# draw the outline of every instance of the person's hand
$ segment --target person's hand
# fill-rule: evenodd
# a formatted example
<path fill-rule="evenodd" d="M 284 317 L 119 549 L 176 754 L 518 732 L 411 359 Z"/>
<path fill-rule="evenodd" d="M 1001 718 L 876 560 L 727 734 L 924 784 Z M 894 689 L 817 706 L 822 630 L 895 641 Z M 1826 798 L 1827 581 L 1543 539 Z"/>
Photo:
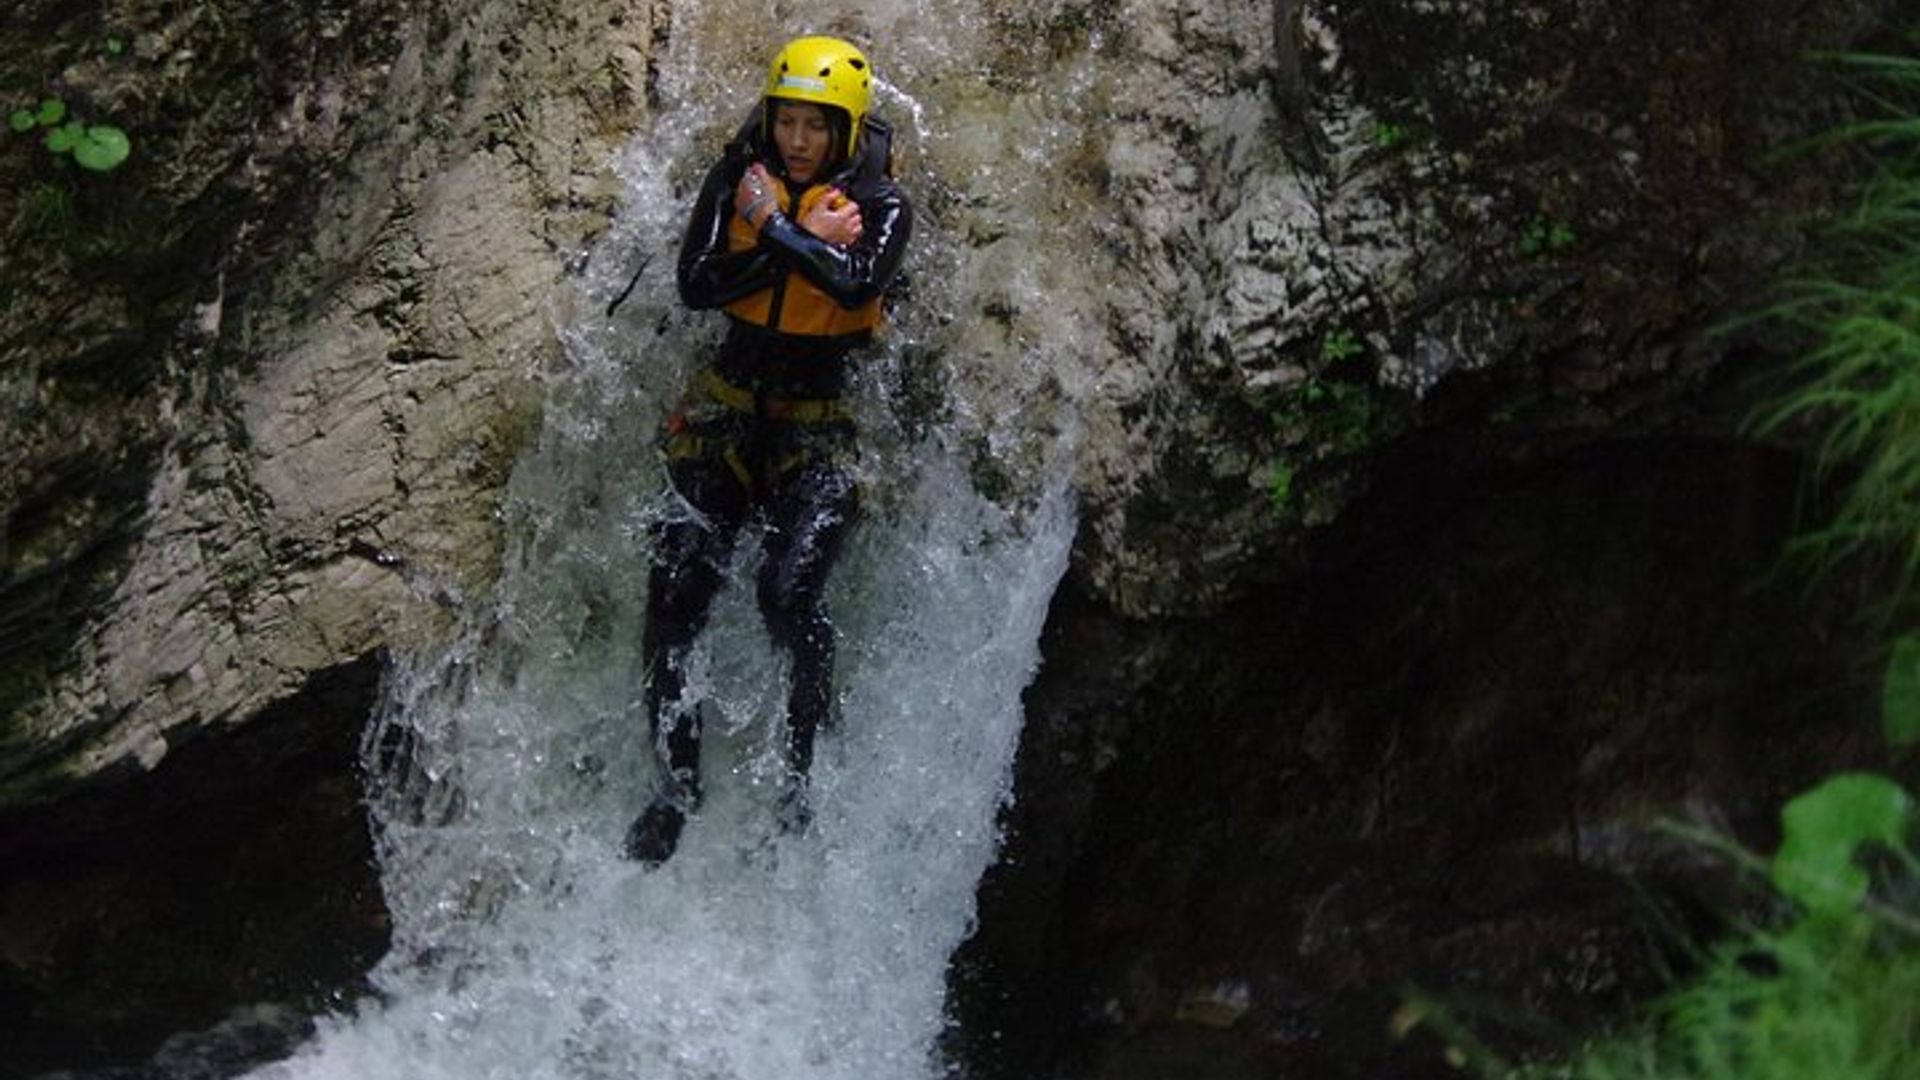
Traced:
<path fill-rule="evenodd" d="M 810 207 L 799 222 L 802 228 L 831 244 L 847 246 L 857 242 L 862 234 L 862 227 L 859 204 L 837 189 L 829 189 L 827 193 Z"/>
<path fill-rule="evenodd" d="M 779 208 L 774 182 L 763 165 L 756 163 L 748 168 L 736 186 L 735 204 L 749 224 L 757 230 L 763 225 L 767 217 Z"/>

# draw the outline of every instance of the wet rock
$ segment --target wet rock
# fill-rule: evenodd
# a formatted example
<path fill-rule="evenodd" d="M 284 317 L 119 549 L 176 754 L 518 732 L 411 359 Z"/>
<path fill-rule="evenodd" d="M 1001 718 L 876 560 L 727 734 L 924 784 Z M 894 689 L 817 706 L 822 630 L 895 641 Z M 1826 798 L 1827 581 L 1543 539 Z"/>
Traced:
<path fill-rule="evenodd" d="M 52 1069 L 99 1069 L 145 1061 L 159 1048 L 162 1076 L 229 1075 L 296 1036 L 319 1010 L 346 1008 L 364 989 L 362 975 L 387 946 L 387 923 L 357 771 L 360 721 L 377 696 L 381 663 L 372 655 L 316 675 L 302 690 L 234 734 L 180 745 L 151 771 L 41 807 L 0 814 L 0 1035 L 9 1050 L 0 1075 L 30 1077 Z M 167 1060 L 191 1054 L 204 1059 L 196 1068 L 168 1071 Z M 173 1039 L 177 1032 L 206 1031 L 198 1039 Z M 209 1062 L 233 1057 L 224 1071 Z"/>
<path fill-rule="evenodd" d="M 1005 460 L 1075 428 L 1084 520 L 1075 573 L 1100 600 L 1131 616 L 1200 613 L 1301 571 L 1308 537 L 1366 490 L 1379 454 L 1425 428 L 1466 427 L 1492 457 L 1610 432 L 1710 426 L 1693 402 L 1735 344 L 1704 336 L 1801 242 L 1791 216 L 1832 197 L 1833 183 L 1814 163 L 1769 155 L 1836 116 L 1839 98 L 1803 54 L 1862 41 L 1888 5 L 1861 1 L 1812 13 L 1589 1 L 1570 14 L 1486 4 L 1288 2 L 1234 8 L 1142 1 L 1111 12 L 1065 5 L 1009 12 L 987 33 L 1000 50 L 992 107 L 1048 118 L 1034 147 L 983 138 L 936 144 L 927 205 L 1035 283 L 953 283 L 1006 338 L 949 367 L 984 410 L 981 456 Z M 534 372 L 557 354 L 543 297 L 614 208 L 608 153 L 645 112 L 652 38 L 667 16 L 589 0 L 501 0 L 461 10 L 353 0 L 284 19 L 244 2 L 185 10 L 134 0 L 83 13 L 35 0 L 14 21 L 32 42 L 0 63 L 0 82 L 22 96 L 51 91 L 134 132 L 136 155 L 113 175 L 76 176 L 29 152 L 0 157 L 0 182 L 67 204 L 11 219 L 0 332 L 0 459 L 0 804 L 42 799 L 99 770 L 160 760 L 172 733 L 238 721 L 294 690 L 310 672 L 380 645 L 425 640 L 495 570 L 497 495 L 512 459 L 538 420 Z M 1046 164 L 1012 201 L 982 203 L 948 178 L 1004 160 Z M 1072 345 L 1035 375 L 1034 342 Z M 1087 250 L 1092 278 L 1051 255 Z"/>
<path fill-rule="evenodd" d="M 1202 618 L 1145 622 L 1123 619 L 1076 588 L 1055 608 L 1030 705 L 1003 860 L 982 884 L 979 931 L 963 950 L 952 983 L 966 1044 L 954 1052 L 983 1078 L 1059 1074 L 1103 1080 L 1160 1075 L 1398 1079 L 1455 1075 L 1428 1028 L 1395 1042 L 1387 1028 L 1411 988 L 1431 994 L 1508 1051 L 1552 1052 L 1562 1038 L 1655 993 L 1685 961 L 1685 943 L 1762 904 L 1715 855 L 1663 832 L 1663 820 L 1696 821 L 1766 849 L 1783 800 L 1833 769 L 1887 761 L 1869 724 L 1878 689 L 1873 632 L 1852 619 L 1867 591 L 1811 593 L 1777 571 L 1780 548 L 1794 527 L 1798 471 L 1793 457 L 1717 441 L 1627 441 L 1490 469 L 1433 442 L 1385 467 L 1367 496 L 1315 543 L 1309 575 Z M 1220 985 L 1248 988 L 1230 1010 L 1198 1003 Z"/>
<path fill-rule="evenodd" d="M 1821 9 L 1595 2 L 1551 9 L 1475 2 L 1359 4 L 1294 1 L 1203 12 L 1182 4 L 1134 3 L 1102 47 L 1115 116 L 1103 142 L 1118 286 L 1105 293 L 1107 337 L 1091 360 L 1101 375 L 1081 402 L 1095 431 L 1126 432 L 1087 440 L 1080 463 L 1087 521 L 1075 568 L 1101 597 L 1132 615 L 1192 614 L 1295 571 L 1306 530 L 1335 518 L 1370 483 L 1372 457 L 1422 427 L 1473 424 L 1499 445 L 1703 424 L 1688 398 L 1712 383 L 1725 358 L 1751 344 L 1705 331 L 1748 309 L 1804 238 L 1804 220 L 1836 196 L 1834 162 L 1780 151 L 1845 114 L 1835 78 L 1805 60 L 1809 50 L 1841 50 L 1867 42 L 1890 6 L 1863 2 Z"/>
<path fill-rule="evenodd" d="M 1174 1010 L 1174 1018 L 1178 1022 L 1218 1029 L 1231 1029 L 1243 1020 L 1254 1007 L 1252 992 L 1245 981 L 1231 978 L 1213 984 L 1192 989 L 1183 994 Z"/>
<path fill-rule="evenodd" d="M 113 121 L 131 132 L 134 156 L 113 174 L 83 174 L 30 151 L 0 155 L 0 184 L 65 199 L 63 213 L 13 215 L 0 276 L 0 451 L 0 770 L 0 806 L 47 800 L 102 770 L 154 766 L 180 738 L 241 721 L 293 693 L 314 673 L 384 645 L 422 640 L 496 571 L 498 495 L 511 461 L 538 421 L 534 372 L 558 353 L 543 300 L 614 207 L 610 152 L 642 115 L 651 17 L 611 3 L 531 1 L 407 7 L 357 0 L 293 12 L 247 3 L 187 6 L 125 0 L 97 10 L 30 1 L 10 25 L 33 43 L 0 61 L 0 85 L 11 96 L 61 95 L 76 114 Z"/>
<path fill-rule="evenodd" d="M 545 303 L 615 205 L 610 156 L 642 116 L 655 11 L 595 0 L 408 5 L 356 0 L 295 7 L 247 2 L 66 4 L 28 0 L 9 9 L 0 90 L 7 104 L 58 94 L 75 114 L 125 127 L 134 153 L 119 170 L 98 176 L 67 168 L 21 136 L 0 147 L 0 186 L 16 194 L 0 215 L 0 749 L 0 1074 L 141 1061 L 178 1031 L 156 1067 L 222 1075 L 293 1038 L 315 1010 L 344 1005 L 386 941 L 356 761 L 359 734 L 376 699 L 382 648 L 429 640 L 498 570 L 498 496 L 512 462 L 540 421 L 535 378 L 559 354 Z M 266 1002 L 291 1024 L 229 1016 L 229 1009 Z"/>

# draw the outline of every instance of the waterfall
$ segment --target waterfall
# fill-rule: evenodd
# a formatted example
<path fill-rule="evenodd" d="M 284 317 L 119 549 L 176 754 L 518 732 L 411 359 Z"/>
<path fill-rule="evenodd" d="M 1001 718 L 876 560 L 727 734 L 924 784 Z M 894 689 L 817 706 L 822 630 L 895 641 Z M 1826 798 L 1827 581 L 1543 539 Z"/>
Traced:
<path fill-rule="evenodd" d="M 548 372 L 544 428 L 508 486 L 504 571 L 493 596 L 470 600 L 465 632 L 436 654 L 396 659 L 387 705 L 366 739 L 394 948 L 373 974 L 377 994 L 350 1014 L 327 1018 L 293 1058 L 256 1071 L 261 1080 L 542 1080 L 914 1080 L 938 1076 L 947 959 L 969 930 L 976 882 L 991 860 L 1045 610 L 1065 565 L 1074 523 L 1069 488 L 1072 418 L 1056 376 L 1082 337 L 1075 297 L 1040 255 L 1060 234 L 1044 155 L 1072 135 L 1083 98 L 1033 80 L 1077 78 L 1068 64 L 984 102 L 976 50 L 1009 48 L 984 11 L 947 3 L 858 16 L 885 82 L 875 105 L 896 124 L 904 185 L 918 207 L 912 297 L 884 342 L 862 357 L 852 401 L 863 433 L 863 512 L 831 581 L 829 603 L 840 637 L 837 724 L 822 733 L 814 775 L 815 823 L 803 836 L 773 829 L 786 676 L 752 599 L 757 546 L 749 530 L 691 665 L 690 688 L 704 701 L 706 801 L 670 862 L 650 872 L 617 857 L 620 839 L 651 784 L 639 658 L 650 524 L 670 509 L 653 436 L 720 320 L 678 307 L 671 270 L 693 188 L 758 89 L 764 57 L 788 35 L 845 26 L 717 5 L 677 12 L 658 70 L 661 108 L 619 161 L 626 208 L 552 308 L 566 361 Z M 637 285 L 615 315 L 606 312 L 639 266 Z"/>

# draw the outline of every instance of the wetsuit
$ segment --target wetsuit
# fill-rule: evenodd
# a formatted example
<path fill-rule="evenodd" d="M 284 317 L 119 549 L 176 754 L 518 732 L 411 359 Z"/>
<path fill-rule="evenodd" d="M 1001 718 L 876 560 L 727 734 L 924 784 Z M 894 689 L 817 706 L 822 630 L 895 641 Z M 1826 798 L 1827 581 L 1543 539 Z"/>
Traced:
<path fill-rule="evenodd" d="M 628 856 L 654 864 L 671 855 L 686 814 L 699 802 L 699 718 L 694 703 L 683 700 L 685 662 L 723 580 L 738 534 L 757 515 L 766 528 L 757 597 L 772 639 L 791 656 L 787 757 L 792 783 L 780 807 L 783 827 L 805 827 L 805 781 L 811 765 L 815 732 L 830 712 L 834 634 L 823 604 L 826 579 L 859 503 L 852 467 L 857 433 L 842 398 L 851 351 L 870 340 L 880 321 L 881 300 L 898 272 L 911 228 L 911 207 L 887 173 L 890 134 L 884 124 L 868 119 L 854 161 L 815 185 L 789 191 L 776 154 L 763 148 L 757 109 L 723 159 L 711 169 L 695 202 L 677 265 L 682 300 L 694 309 L 725 308 L 729 327 L 717 354 L 665 422 L 661 442 L 674 490 L 694 510 L 655 527 L 643 651 L 647 680 L 644 700 L 662 783 L 627 837 Z M 804 208 L 832 187 L 859 203 L 863 235 L 847 248 L 828 244 L 797 225 Z M 773 172 L 780 206 L 757 231 L 735 212 L 734 193 L 745 168 L 757 160 Z"/>

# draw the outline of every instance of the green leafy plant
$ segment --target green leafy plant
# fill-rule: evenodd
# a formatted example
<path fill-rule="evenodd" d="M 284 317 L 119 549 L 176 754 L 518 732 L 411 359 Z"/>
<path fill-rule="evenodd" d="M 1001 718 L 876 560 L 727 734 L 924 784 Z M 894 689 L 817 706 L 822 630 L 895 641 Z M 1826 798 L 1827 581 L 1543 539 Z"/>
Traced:
<path fill-rule="evenodd" d="M 1374 432 L 1377 416 L 1375 403 L 1367 387 L 1361 384 L 1312 375 L 1275 412 L 1275 424 L 1282 429 L 1303 429 L 1310 439 L 1337 453 L 1350 453 L 1365 448 Z"/>
<path fill-rule="evenodd" d="M 1920 740 L 1920 636 L 1909 634 L 1900 638 L 1894 643 L 1883 679 L 1882 702 L 1882 732 L 1892 745 L 1906 747 Z"/>
<path fill-rule="evenodd" d="M 1913 1062 L 1920 1061 L 1920 923 L 1909 905 L 1871 898 L 1874 877 L 1862 859 L 1871 853 L 1894 860 L 1878 876 L 1888 895 L 1907 894 L 1920 879 L 1920 865 L 1908 843 L 1915 811 L 1911 794 L 1884 776 L 1852 773 L 1835 776 L 1790 801 L 1782 812 L 1782 845 L 1763 866 L 1772 885 L 1795 903 L 1798 914 L 1782 927 L 1752 931 L 1713 950 L 1701 972 L 1657 1007 L 1654 1028 L 1595 1048 L 1569 1067 L 1530 1074 L 1594 1080 L 1785 1080 L 1816 1076 L 1833 1080 L 1894 1080 L 1912 1075 Z"/>
<path fill-rule="evenodd" d="M 1920 952 L 1909 937 L 1889 938 L 1884 923 L 1858 915 L 1829 935 L 1758 933 L 1715 949 L 1700 974 L 1653 1009 L 1654 1025 L 1646 1032 L 1596 1044 L 1578 1059 L 1562 1066 L 1502 1074 L 1550 1080 L 1907 1080 L 1920 1056 Z"/>
<path fill-rule="evenodd" d="M 1752 428 L 1761 435 L 1814 432 L 1815 480 L 1838 491 L 1839 503 L 1829 522 L 1799 537 L 1792 550 L 1819 569 L 1831 569 L 1864 555 L 1891 555 L 1900 571 L 1882 615 L 1890 617 L 1908 600 L 1920 562 L 1920 368 L 1920 295 L 1912 288 L 1920 273 L 1920 246 L 1914 243 L 1914 208 L 1920 201 L 1920 114 L 1908 102 L 1920 94 L 1920 59 L 1858 55 L 1839 60 L 1866 75 L 1885 114 L 1845 126 L 1818 142 L 1823 151 L 1849 147 L 1869 150 L 1874 169 L 1853 209 L 1833 222 L 1822 257 L 1784 287 L 1783 298 L 1758 315 L 1775 331 L 1811 342 L 1788 376 L 1793 386 L 1757 414 Z"/>
<path fill-rule="evenodd" d="M 1782 812 L 1783 842 L 1768 866 L 1773 887 L 1799 904 L 1810 920 L 1829 920 L 1853 918 L 1868 895 L 1869 875 L 1857 858 L 1870 845 L 1898 855 L 1910 873 L 1920 868 L 1905 842 L 1915 808 L 1910 794 L 1889 779 L 1872 774 L 1849 773 L 1837 775 L 1790 801 Z M 1883 911 L 1883 916 L 1895 917 L 1898 913 Z"/>
<path fill-rule="evenodd" d="M 97 172 L 109 172 L 124 163 L 131 154 L 131 141 L 124 131 L 111 125 L 92 125 L 85 128 L 84 135 L 76 140 L 71 150 L 75 161 L 83 168 Z"/>
<path fill-rule="evenodd" d="M 1577 234 L 1569 222 L 1536 214 L 1523 229 L 1519 243 L 1519 249 L 1522 254 L 1532 256 L 1558 252 L 1575 244 L 1578 239 Z"/>
<path fill-rule="evenodd" d="M 1883 776 L 1853 772 L 1832 777 L 1790 801 L 1782 811 L 1783 842 L 1771 859 L 1764 859 L 1723 838 L 1679 827 L 1676 831 L 1703 839 L 1767 881 L 1795 907 L 1777 926 L 1755 927 L 1702 953 L 1698 970 L 1655 1004 L 1635 1027 L 1591 1042 L 1565 1063 L 1515 1065 L 1493 1050 L 1442 1002 L 1416 994 L 1395 1015 L 1389 1029 L 1399 1039 L 1422 1027 L 1439 1037 L 1449 1061 L 1501 1080 L 1909 1080 L 1920 1057 L 1920 925 L 1911 898 L 1920 881 L 1920 867 L 1908 840 L 1915 818 L 1910 793 Z"/>
<path fill-rule="evenodd" d="M 1275 459 L 1270 466 L 1270 476 L 1267 487 L 1270 507 L 1276 515 L 1287 516 L 1294 511 L 1294 498 L 1295 472 L 1293 466 L 1283 459 Z"/>
<path fill-rule="evenodd" d="M 1298 510 L 1300 485 L 1299 464 L 1334 456 L 1355 454 L 1370 445 L 1380 433 L 1385 414 L 1369 383 L 1370 373 L 1358 360 L 1368 351 L 1362 337 L 1350 327 L 1336 326 L 1325 331 L 1307 365 L 1308 375 L 1281 394 L 1268 415 L 1283 443 L 1299 449 L 1293 461 L 1274 461 L 1266 482 L 1269 502 L 1276 514 L 1289 516 Z"/>
<path fill-rule="evenodd" d="M 61 123 L 67 115 L 67 108 L 62 98 L 45 98 L 36 108 L 22 108 L 14 110 L 10 116 L 10 126 L 16 133 L 25 133 L 40 127 L 52 127 Z"/>
<path fill-rule="evenodd" d="M 70 116 L 67 105 L 61 98 L 49 97 L 42 100 L 36 108 L 18 108 L 9 113 L 9 126 L 17 135 L 44 129 L 43 146 L 56 158 L 70 157 L 75 164 L 90 171 L 104 173 L 116 169 L 132 155 L 132 141 L 123 129 L 112 125 L 90 124 Z"/>
<path fill-rule="evenodd" d="M 1378 147 L 1384 150 L 1392 150 L 1404 144 L 1410 135 L 1405 125 L 1383 121 L 1375 123 L 1373 127 L 1373 140 Z"/>
<path fill-rule="evenodd" d="M 1320 353 L 1323 361 L 1336 362 L 1361 354 L 1365 349 L 1353 331 L 1344 327 L 1337 327 L 1326 334 L 1322 339 Z"/>
<path fill-rule="evenodd" d="M 1920 196 L 1920 57 L 1849 55 L 1827 58 L 1862 78 L 1870 114 L 1808 143 L 1830 156 L 1836 149 L 1857 149 L 1870 167 L 1853 208 L 1833 222 L 1817 257 L 1784 286 L 1782 298 L 1749 320 L 1809 343 L 1788 374 L 1790 387 L 1757 412 L 1749 429 L 1763 435 L 1790 433 L 1811 441 L 1816 482 L 1839 489 L 1839 500 L 1828 521 L 1796 538 L 1789 550 L 1819 571 L 1829 571 L 1863 556 L 1891 560 L 1895 579 L 1872 614 L 1886 622 L 1893 638 L 1883 678 L 1881 712 L 1883 734 L 1897 747 L 1920 742 L 1920 635 L 1913 632 L 1912 591 L 1920 560 L 1920 301 L 1913 284 L 1920 279 L 1919 219 Z"/>

